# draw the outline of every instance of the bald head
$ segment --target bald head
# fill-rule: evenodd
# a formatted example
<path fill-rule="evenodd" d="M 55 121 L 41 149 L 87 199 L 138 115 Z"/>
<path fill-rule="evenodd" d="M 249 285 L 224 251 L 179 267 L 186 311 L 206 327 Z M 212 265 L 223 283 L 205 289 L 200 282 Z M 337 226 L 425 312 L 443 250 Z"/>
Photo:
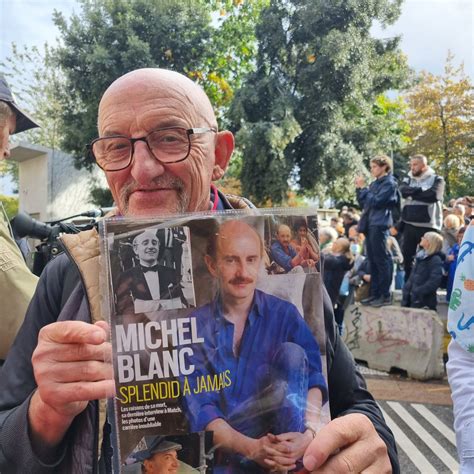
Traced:
<path fill-rule="evenodd" d="M 128 103 L 147 95 L 154 100 L 156 107 L 160 107 L 160 98 L 167 97 L 174 97 L 177 103 L 181 103 L 188 116 L 192 114 L 199 122 L 199 126 L 206 126 L 217 128 L 217 124 L 212 106 L 207 96 L 201 87 L 185 76 L 173 71 L 157 68 L 145 68 L 132 71 L 115 80 L 104 93 L 99 105 L 98 124 L 99 134 L 103 133 L 101 127 L 103 115 L 107 113 L 108 107 L 111 101 L 115 103 Z"/>
<path fill-rule="evenodd" d="M 209 99 L 201 88 L 182 74 L 162 69 L 152 68 L 132 71 L 117 79 L 105 92 L 99 105 L 98 126 L 100 138 L 122 137 L 135 139 L 130 149 L 129 162 L 122 167 L 104 171 L 114 199 L 121 213 L 129 216 L 165 214 L 177 212 L 208 210 L 210 206 L 210 189 L 212 181 L 222 178 L 233 151 L 234 144 L 233 135 L 227 131 L 217 132 L 217 122 Z M 148 145 L 152 133 L 165 130 L 173 138 L 177 132 L 182 141 L 184 152 L 181 159 L 173 160 L 159 159 Z M 101 162 L 114 161 L 113 146 L 106 146 L 103 140 Z M 185 140 L 189 141 L 187 151 Z"/>

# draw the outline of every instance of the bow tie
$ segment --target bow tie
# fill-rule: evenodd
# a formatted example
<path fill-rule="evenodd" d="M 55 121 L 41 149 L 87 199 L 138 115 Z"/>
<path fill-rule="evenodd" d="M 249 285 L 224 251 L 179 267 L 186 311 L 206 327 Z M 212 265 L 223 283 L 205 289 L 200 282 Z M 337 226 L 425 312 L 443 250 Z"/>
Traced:
<path fill-rule="evenodd" d="M 140 266 L 141 269 L 143 273 L 150 272 L 158 272 L 160 266 L 157 264 L 154 265 L 149 267 L 148 267 L 141 265 Z"/>

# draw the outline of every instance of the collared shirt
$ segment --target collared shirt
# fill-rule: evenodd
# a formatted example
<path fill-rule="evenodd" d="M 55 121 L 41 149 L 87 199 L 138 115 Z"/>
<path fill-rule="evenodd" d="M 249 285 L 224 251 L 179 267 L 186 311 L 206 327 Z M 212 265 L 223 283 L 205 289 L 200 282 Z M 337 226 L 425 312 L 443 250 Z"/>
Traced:
<path fill-rule="evenodd" d="M 192 361 L 196 368 L 190 379 L 192 385 L 201 377 L 212 377 L 227 372 L 232 385 L 217 391 L 204 391 L 193 393 L 186 397 L 187 410 L 192 432 L 204 430 L 211 421 L 218 418 L 226 419 L 232 413 L 244 402 L 256 394 L 262 378 L 269 370 L 273 356 L 281 343 L 290 342 L 298 344 L 305 350 L 309 362 L 308 389 L 316 387 L 321 390 L 324 403 L 327 399 L 327 389 L 325 380 L 322 374 L 320 350 L 317 341 L 294 305 L 277 297 L 256 290 L 253 303 L 245 325 L 240 344 L 239 355 L 235 357 L 233 350 L 234 324 L 224 318 L 219 300 L 217 299 L 193 312 L 191 316 L 196 318 L 199 337 L 204 338 L 204 343 L 194 346 L 194 354 Z"/>
<path fill-rule="evenodd" d="M 288 250 L 286 251 L 280 242 L 277 241 L 272 244 L 271 249 L 272 256 L 276 263 L 285 269 L 286 273 L 287 272 L 291 271 L 293 267 L 291 263 L 292 259 L 297 255 L 296 250 L 290 245 L 288 245 Z"/>

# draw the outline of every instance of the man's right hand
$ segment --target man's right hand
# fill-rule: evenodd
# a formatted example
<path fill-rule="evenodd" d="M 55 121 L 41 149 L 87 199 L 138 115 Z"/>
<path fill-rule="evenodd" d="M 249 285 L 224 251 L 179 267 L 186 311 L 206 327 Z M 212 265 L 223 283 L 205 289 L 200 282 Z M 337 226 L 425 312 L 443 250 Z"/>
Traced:
<path fill-rule="evenodd" d="M 33 370 L 38 388 L 32 397 L 28 414 L 33 446 L 42 451 L 59 445 L 75 417 L 86 408 L 88 401 L 113 396 L 115 391 L 111 361 L 111 346 L 108 341 L 108 325 L 104 321 L 93 324 L 77 321 L 61 321 L 46 326 L 39 331 L 38 343 L 32 357 Z"/>
<path fill-rule="evenodd" d="M 280 440 L 275 435 L 268 434 L 256 439 L 249 438 L 250 446 L 244 454 L 248 458 L 252 460 L 261 466 L 274 472 L 286 472 L 296 467 L 294 459 L 291 455 L 289 447 L 283 446 L 282 448 Z"/>

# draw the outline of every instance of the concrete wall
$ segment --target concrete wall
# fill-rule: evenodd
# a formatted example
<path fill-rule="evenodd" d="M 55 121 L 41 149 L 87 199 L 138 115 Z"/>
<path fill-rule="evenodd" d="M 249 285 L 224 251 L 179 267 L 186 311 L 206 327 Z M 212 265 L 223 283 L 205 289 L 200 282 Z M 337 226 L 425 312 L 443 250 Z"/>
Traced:
<path fill-rule="evenodd" d="M 50 192 L 47 210 L 49 220 L 57 219 L 65 217 L 89 210 L 96 207 L 90 200 L 90 189 L 93 182 L 95 181 L 103 187 L 107 186 L 103 172 L 95 167 L 91 173 L 84 169 L 78 170 L 74 167 L 74 162 L 71 156 L 56 150 L 52 150 L 50 154 L 49 167 L 49 180 Z"/>
<path fill-rule="evenodd" d="M 95 167 L 92 173 L 85 170 L 77 170 L 74 166 L 74 162 L 72 157 L 62 152 L 48 148 L 23 142 L 12 147 L 11 158 L 19 163 L 19 192 L 20 210 L 24 211 L 42 221 L 48 221 L 65 217 L 89 210 L 95 207 L 90 200 L 90 189 L 93 182 L 105 187 L 106 183 L 103 172 Z"/>
<path fill-rule="evenodd" d="M 33 158 L 20 162 L 19 167 L 19 209 L 29 214 L 36 219 L 43 221 L 48 218 L 47 208 L 48 202 L 48 157 L 47 153 L 41 153 Z"/>
<path fill-rule="evenodd" d="M 431 378 L 442 378 L 444 374 L 444 369 L 442 357 L 444 326 L 435 311 L 394 306 L 375 308 L 355 304 L 348 307 L 345 313 L 344 321 L 346 326 L 345 341 L 355 358 L 366 362 L 369 367 L 375 369 L 389 371 L 393 368 L 398 368 L 406 371 L 410 377 L 423 380 Z"/>

